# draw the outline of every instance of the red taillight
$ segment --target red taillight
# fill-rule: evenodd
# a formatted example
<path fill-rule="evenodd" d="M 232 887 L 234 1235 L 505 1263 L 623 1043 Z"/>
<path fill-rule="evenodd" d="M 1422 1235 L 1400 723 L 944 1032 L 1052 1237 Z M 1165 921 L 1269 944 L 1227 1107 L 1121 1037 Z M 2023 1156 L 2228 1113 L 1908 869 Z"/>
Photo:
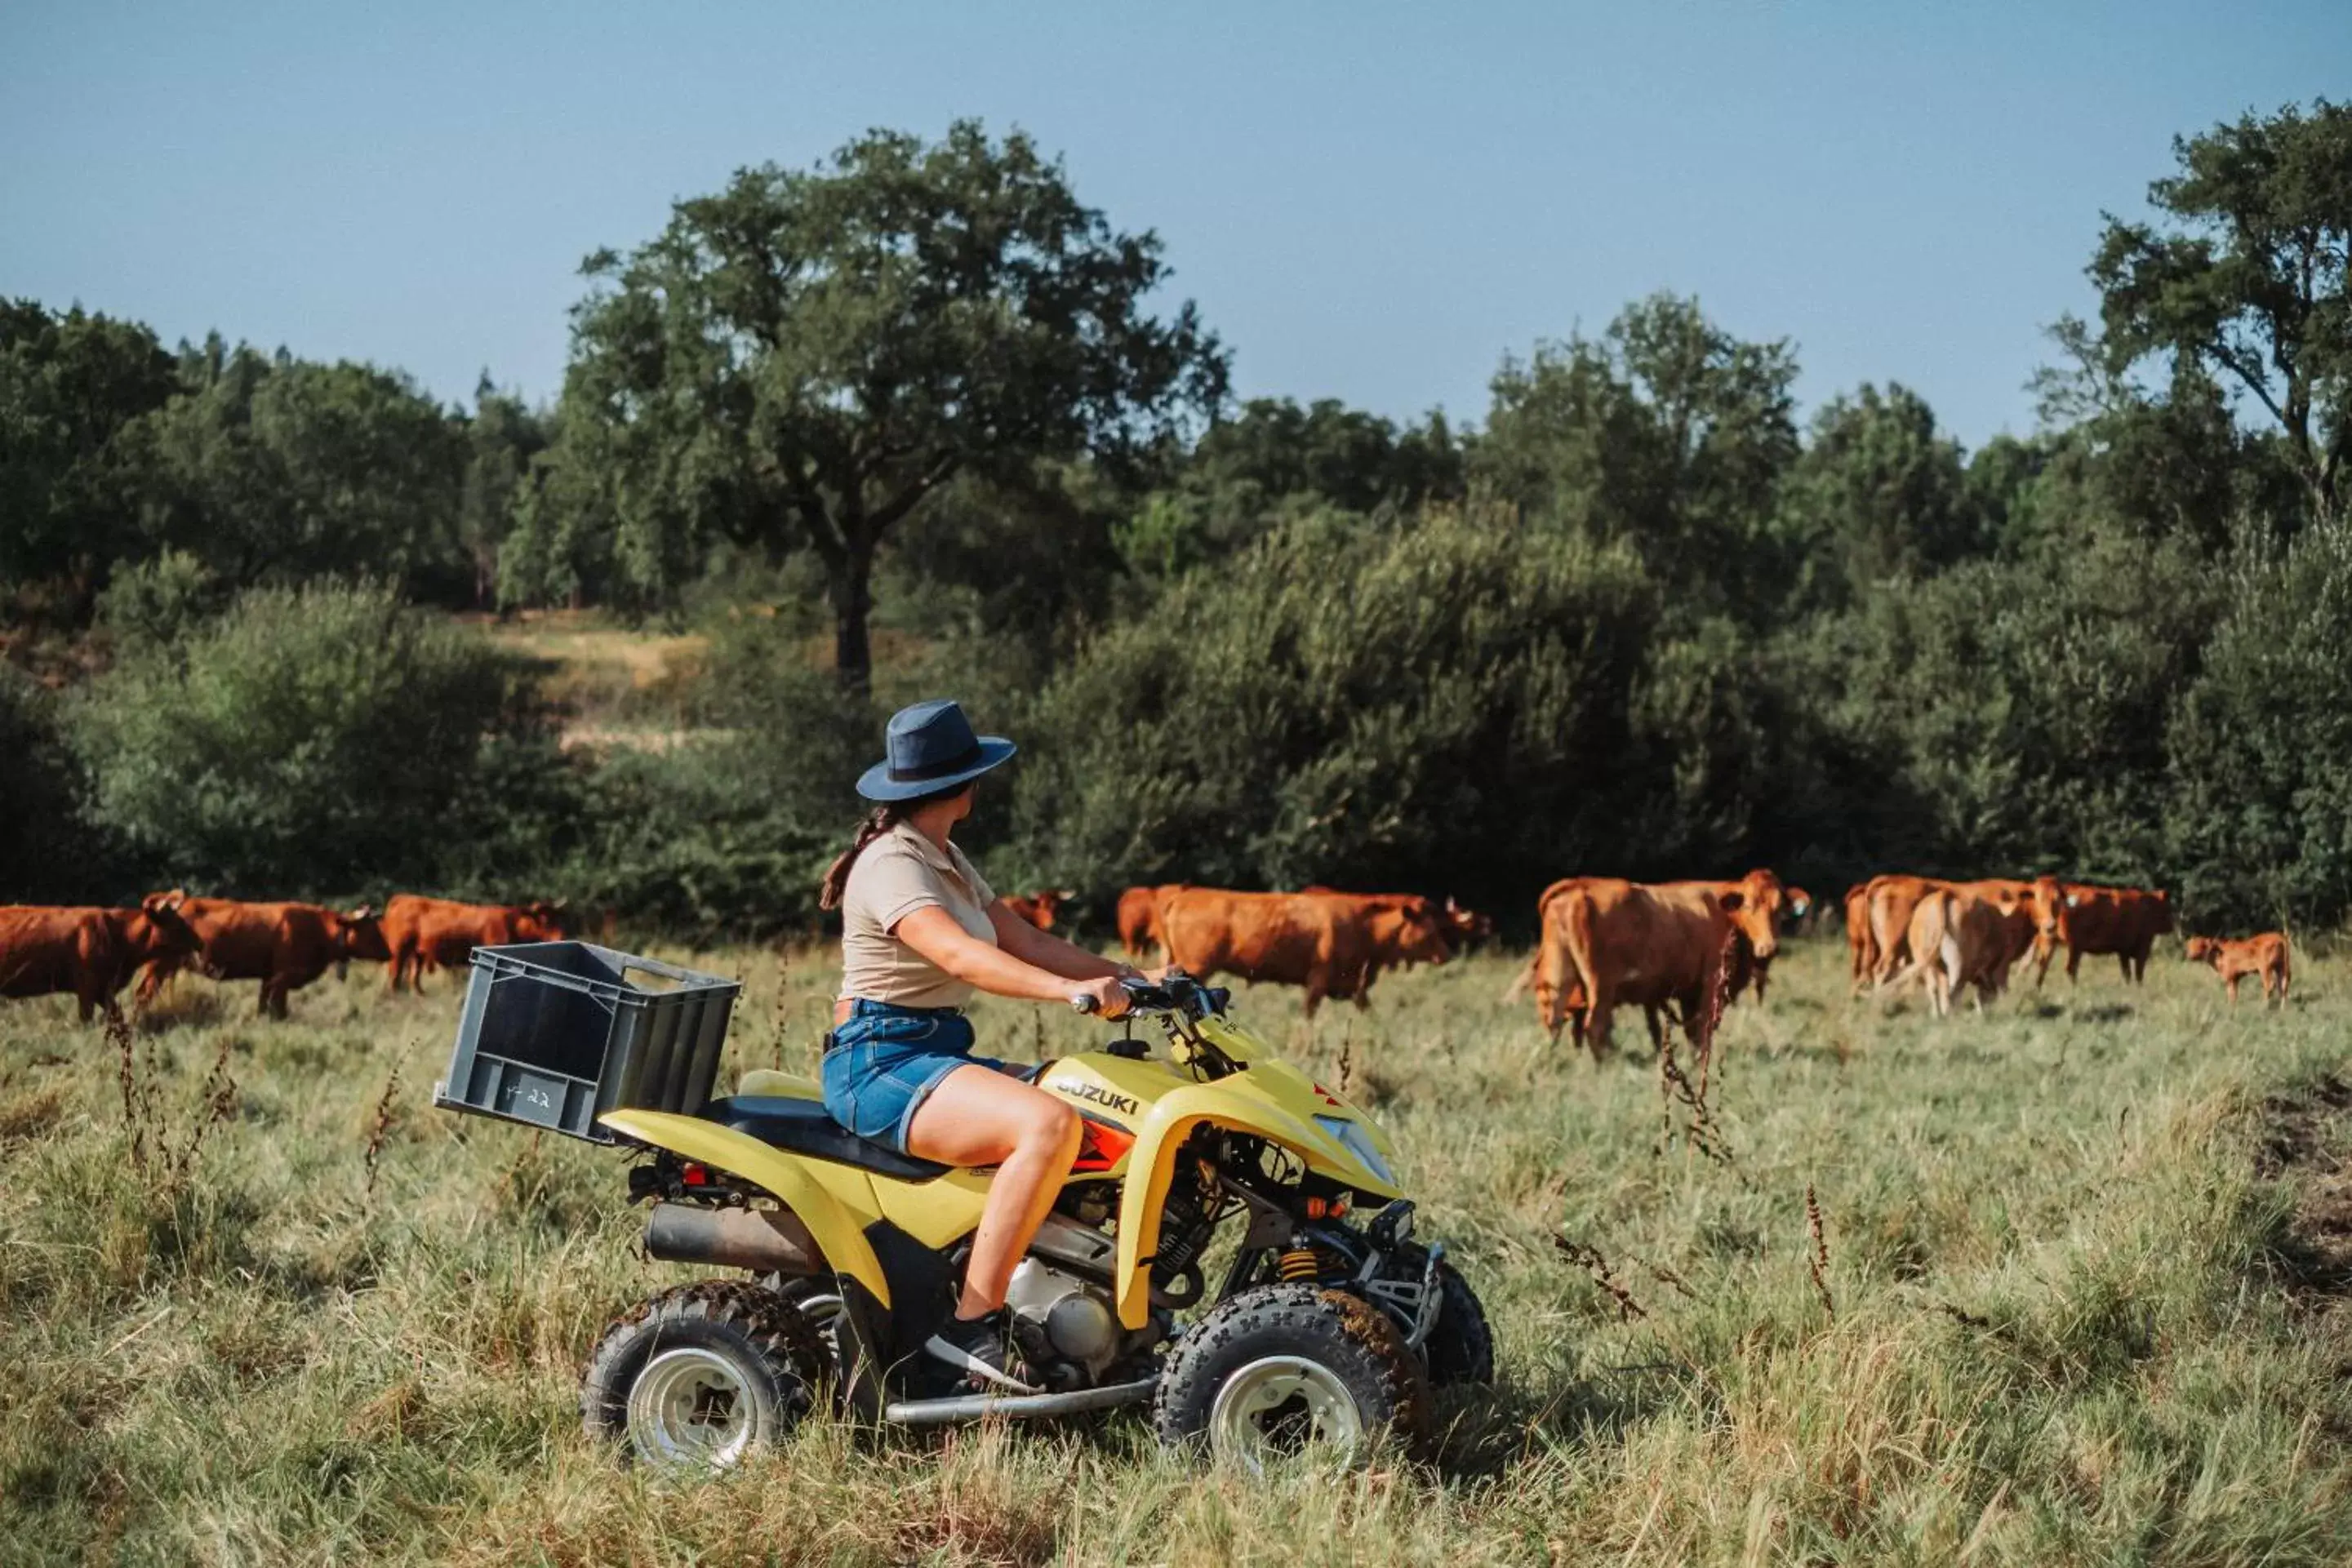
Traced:
<path fill-rule="evenodd" d="M 709 1171 L 698 1164 L 688 1162 L 681 1166 L 680 1179 L 683 1186 L 698 1186 L 709 1185 L 711 1180 Z"/>

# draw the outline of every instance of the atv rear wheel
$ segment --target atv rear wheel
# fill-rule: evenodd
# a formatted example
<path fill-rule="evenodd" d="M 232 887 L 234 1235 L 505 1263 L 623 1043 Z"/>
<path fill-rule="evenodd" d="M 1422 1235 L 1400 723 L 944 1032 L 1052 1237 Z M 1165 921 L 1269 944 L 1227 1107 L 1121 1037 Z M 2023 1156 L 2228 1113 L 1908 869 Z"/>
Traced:
<path fill-rule="evenodd" d="M 1429 1437 L 1430 1406 L 1427 1376 L 1392 1322 L 1376 1307 L 1354 1295 L 1306 1284 L 1276 1284 L 1242 1292 L 1210 1310 L 1170 1354 L 1155 1399 L 1154 1420 L 1162 1441 L 1171 1446 L 1204 1442 L 1214 1456 L 1261 1472 L 1268 1458 L 1327 1448 L 1344 1464 L 1361 1464 L 1383 1438 L 1416 1455 Z"/>
<path fill-rule="evenodd" d="M 836 1366 L 840 1364 L 840 1336 L 846 1327 L 847 1303 L 837 1282 L 830 1277 L 817 1278 L 767 1276 L 770 1290 L 792 1303 L 811 1322 Z"/>
<path fill-rule="evenodd" d="M 731 1468 L 751 1448 L 777 1442 L 816 1404 L 820 1387 L 834 1375 L 834 1364 L 815 1329 L 798 1307 L 759 1285 L 740 1281 L 705 1281 L 661 1292 L 608 1327 L 592 1353 L 583 1379 L 583 1423 L 591 1437 L 621 1444 L 625 1458 L 651 1465 L 712 1471 Z"/>

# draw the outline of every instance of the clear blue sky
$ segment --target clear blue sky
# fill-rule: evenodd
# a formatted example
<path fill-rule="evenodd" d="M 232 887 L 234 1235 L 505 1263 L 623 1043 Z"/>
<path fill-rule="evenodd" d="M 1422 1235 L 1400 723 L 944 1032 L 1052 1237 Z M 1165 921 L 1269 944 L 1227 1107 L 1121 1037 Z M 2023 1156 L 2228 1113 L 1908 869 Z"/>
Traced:
<path fill-rule="evenodd" d="M 600 4 L 154 5 L 21 0 L 0 9 L 0 292 L 145 319 L 171 340 L 205 332 L 404 368 L 443 397 L 465 398 L 481 370 L 538 399 L 559 387 L 580 257 L 653 235 L 675 197 L 709 191 L 747 162 L 807 163 L 872 125 L 935 133 L 959 115 L 1024 127 L 1065 157 L 1081 194 L 1123 226 L 1157 228 L 1185 294 L 1232 346 L 1242 393 L 1333 396 L 1402 418 L 1434 406 L 1476 420 L 1499 357 L 1608 318 L 1651 289 L 1693 293 L 1734 332 L 1796 340 L 1809 402 L 1867 379 L 1906 382 L 1969 443 L 2032 424 L 2023 380 L 2047 356 L 2040 328 L 2091 299 L 2082 275 L 2104 208 L 2135 213 L 2176 131 L 2352 88 L 2352 0 L 1667 0 L 1443 5 Z"/>

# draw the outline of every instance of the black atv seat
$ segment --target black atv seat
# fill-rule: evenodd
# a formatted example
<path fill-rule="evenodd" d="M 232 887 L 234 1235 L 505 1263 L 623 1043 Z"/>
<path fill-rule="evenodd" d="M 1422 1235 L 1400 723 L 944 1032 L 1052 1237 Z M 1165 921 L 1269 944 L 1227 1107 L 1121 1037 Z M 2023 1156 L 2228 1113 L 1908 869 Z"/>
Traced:
<path fill-rule="evenodd" d="M 859 1167 L 881 1176 L 900 1179 L 929 1180 L 945 1174 L 953 1167 L 905 1155 L 856 1134 L 833 1119 L 820 1102 L 784 1096 L 739 1096 L 712 1100 L 698 1115 L 776 1147 L 816 1158 Z"/>

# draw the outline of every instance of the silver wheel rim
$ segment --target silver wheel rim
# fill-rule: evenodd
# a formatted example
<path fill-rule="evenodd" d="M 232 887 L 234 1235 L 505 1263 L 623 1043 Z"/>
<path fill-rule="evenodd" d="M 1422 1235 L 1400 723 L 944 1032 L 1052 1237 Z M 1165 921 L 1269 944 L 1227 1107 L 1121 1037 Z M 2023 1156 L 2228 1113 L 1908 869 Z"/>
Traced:
<path fill-rule="evenodd" d="M 1276 1355 L 1247 1363 L 1224 1381 L 1213 1401 L 1208 1423 L 1213 1451 L 1243 1462 L 1252 1472 L 1262 1472 L 1266 1459 L 1325 1447 L 1343 1463 L 1351 1462 L 1363 1447 L 1364 1421 L 1360 1406 L 1337 1375 L 1321 1363 L 1294 1355 Z"/>
<path fill-rule="evenodd" d="M 626 1426 L 636 1454 L 650 1464 L 715 1471 L 735 1464 L 751 1442 L 754 1416 L 753 1398 L 740 1370 L 723 1355 L 697 1346 L 665 1351 L 649 1361 L 633 1383 L 627 1399 Z"/>

